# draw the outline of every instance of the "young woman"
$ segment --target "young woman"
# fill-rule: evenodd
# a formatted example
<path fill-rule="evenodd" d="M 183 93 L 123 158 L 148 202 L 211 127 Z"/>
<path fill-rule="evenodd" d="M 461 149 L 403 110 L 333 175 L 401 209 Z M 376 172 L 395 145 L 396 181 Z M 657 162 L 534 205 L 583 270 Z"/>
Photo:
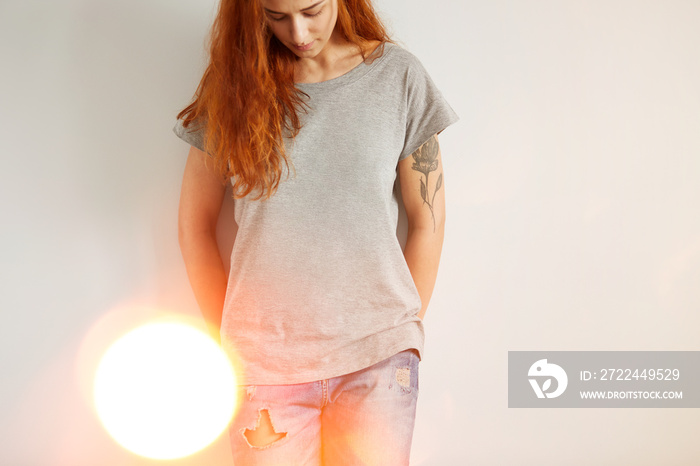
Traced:
<path fill-rule="evenodd" d="M 210 61 L 192 103 L 179 114 L 174 132 L 191 145 L 182 187 L 179 222 L 180 243 L 191 284 L 210 331 L 233 359 L 241 378 L 239 392 L 240 407 L 229 429 L 235 465 L 408 464 L 418 391 L 418 366 L 424 339 L 422 320 L 434 286 L 443 239 L 445 205 L 442 166 L 437 134 L 458 119 L 415 56 L 390 41 L 369 0 L 222 0 L 211 34 Z M 215 229 L 227 182 L 232 183 L 238 229 L 227 274 L 217 248 Z M 403 200 L 408 220 L 407 240 L 403 252 L 396 236 L 399 195 Z"/>

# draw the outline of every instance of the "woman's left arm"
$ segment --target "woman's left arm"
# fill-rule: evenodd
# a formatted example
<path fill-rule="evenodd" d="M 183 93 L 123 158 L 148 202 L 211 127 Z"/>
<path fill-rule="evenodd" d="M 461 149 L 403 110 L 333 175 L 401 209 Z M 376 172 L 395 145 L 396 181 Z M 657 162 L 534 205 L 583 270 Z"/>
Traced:
<path fill-rule="evenodd" d="M 423 319 L 435 285 L 444 236 L 445 208 L 444 185 L 440 148 L 436 134 L 411 155 L 398 163 L 400 186 L 408 222 L 408 231 L 404 252 L 404 256 L 423 304 L 417 317 Z"/>

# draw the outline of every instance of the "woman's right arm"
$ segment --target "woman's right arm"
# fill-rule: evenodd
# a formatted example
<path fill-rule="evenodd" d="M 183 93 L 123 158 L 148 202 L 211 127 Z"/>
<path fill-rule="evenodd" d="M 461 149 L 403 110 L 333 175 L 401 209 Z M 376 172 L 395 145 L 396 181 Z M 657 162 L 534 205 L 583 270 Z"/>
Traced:
<path fill-rule="evenodd" d="M 190 283 L 210 334 L 219 343 L 223 307 L 227 285 L 227 278 L 216 240 L 216 227 L 226 188 L 226 181 L 212 169 L 205 164 L 209 156 L 195 147 L 191 147 L 185 169 L 181 191 L 178 221 L 178 233 L 180 246 Z"/>

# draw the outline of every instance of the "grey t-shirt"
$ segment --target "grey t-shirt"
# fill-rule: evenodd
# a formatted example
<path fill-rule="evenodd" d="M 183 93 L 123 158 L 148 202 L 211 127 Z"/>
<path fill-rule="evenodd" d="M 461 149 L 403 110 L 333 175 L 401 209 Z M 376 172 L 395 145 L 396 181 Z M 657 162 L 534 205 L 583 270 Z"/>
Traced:
<path fill-rule="evenodd" d="M 326 379 L 363 369 L 406 349 L 414 348 L 422 355 L 424 340 L 423 323 L 417 316 L 422 304 L 397 238 L 398 207 L 395 186 L 398 161 L 409 156 L 428 139 L 459 119 L 415 56 L 399 46 L 387 43 L 380 58 L 361 64 L 340 77 L 319 83 L 298 83 L 297 88 L 308 95 L 309 112 L 300 114 L 303 126 L 294 141 L 285 143 L 293 168 L 288 179 L 283 178 L 276 193 L 268 200 L 235 199 L 235 219 L 239 227 L 231 256 L 231 266 L 221 326 L 222 347 L 230 354 L 242 376 L 241 384 L 293 384 Z M 179 137 L 203 151 L 202 132 L 183 128 L 179 120 L 173 130 Z"/>

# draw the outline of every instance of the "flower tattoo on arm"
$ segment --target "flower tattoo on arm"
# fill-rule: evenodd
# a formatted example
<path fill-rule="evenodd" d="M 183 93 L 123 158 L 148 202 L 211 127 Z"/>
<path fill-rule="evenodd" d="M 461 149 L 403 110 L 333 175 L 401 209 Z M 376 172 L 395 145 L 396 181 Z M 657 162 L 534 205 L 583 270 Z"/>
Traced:
<path fill-rule="evenodd" d="M 428 182 L 430 173 L 438 169 L 438 162 L 439 146 L 435 135 L 412 154 L 414 161 L 412 169 L 422 173 L 426 177 L 420 179 L 420 191 L 423 202 L 429 206 L 433 222 L 435 232 L 435 218 L 433 210 L 433 203 L 436 194 L 441 187 L 443 176 L 440 172 L 434 190 L 431 196 L 428 190 L 429 186 Z"/>

